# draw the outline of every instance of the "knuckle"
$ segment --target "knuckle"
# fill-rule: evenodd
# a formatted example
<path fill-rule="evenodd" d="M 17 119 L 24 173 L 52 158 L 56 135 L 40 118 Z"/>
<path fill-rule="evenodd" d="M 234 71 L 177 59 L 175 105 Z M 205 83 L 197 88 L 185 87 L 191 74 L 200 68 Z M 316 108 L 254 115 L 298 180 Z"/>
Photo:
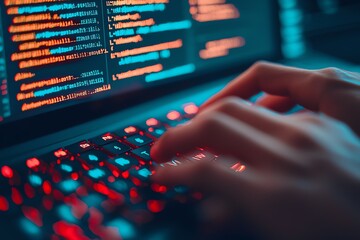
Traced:
<path fill-rule="evenodd" d="M 326 75 L 330 77 L 337 77 L 339 73 L 340 72 L 342 71 L 338 68 L 332 67 L 327 67 L 329 68 L 325 68 L 318 71 L 321 72 L 321 73 Z"/>
<path fill-rule="evenodd" d="M 314 74 L 314 80 L 318 81 L 318 83 L 323 88 L 321 89 L 330 90 L 336 88 L 350 86 L 347 82 L 343 80 L 343 71 L 340 69 L 333 67 L 322 69 L 318 71 L 317 70 L 317 74 Z"/>
<path fill-rule="evenodd" d="M 305 148 L 303 147 L 309 148 L 314 146 L 315 144 L 315 142 L 313 138 L 312 137 L 310 130 L 309 130 L 306 128 L 299 128 L 301 129 L 292 130 L 284 133 L 282 137 L 283 140 L 288 144 L 296 148 Z"/>
<path fill-rule="evenodd" d="M 325 124 L 325 120 L 317 115 L 312 113 L 308 113 L 306 114 L 302 114 L 296 117 L 296 118 L 298 121 L 312 124 L 317 125 L 323 125 Z"/>
<path fill-rule="evenodd" d="M 239 99 L 235 97 L 228 97 L 221 101 L 221 103 L 217 106 L 215 107 L 215 111 L 224 112 L 226 113 L 227 112 L 233 111 L 235 107 L 236 108 L 237 107 Z"/>
<path fill-rule="evenodd" d="M 268 66 L 268 63 L 265 61 L 258 61 L 254 63 L 251 68 L 254 70 L 259 70 L 264 68 Z"/>
<path fill-rule="evenodd" d="M 201 119 L 198 123 L 197 130 L 197 135 L 201 135 L 203 140 L 205 144 L 210 144 L 214 141 L 211 141 L 215 136 L 217 134 L 218 130 L 222 128 L 223 126 L 221 118 L 218 113 L 214 112 L 204 114 Z"/>
<path fill-rule="evenodd" d="M 221 121 L 219 117 L 215 112 L 212 112 L 204 115 L 203 116 L 200 123 L 200 129 L 203 131 L 201 132 L 205 131 L 207 132 L 212 129 L 216 129 L 221 126 Z"/>

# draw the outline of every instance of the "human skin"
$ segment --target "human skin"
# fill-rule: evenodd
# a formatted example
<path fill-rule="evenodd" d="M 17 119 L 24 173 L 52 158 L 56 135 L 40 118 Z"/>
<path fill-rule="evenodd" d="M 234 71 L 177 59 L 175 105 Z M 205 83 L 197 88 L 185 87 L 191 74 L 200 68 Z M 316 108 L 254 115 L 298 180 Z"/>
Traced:
<path fill-rule="evenodd" d="M 197 147 L 205 148 L 216 154 L 235 159 L 246 165 L 246 171 L 239 173 L 226 168 L 221 161 L 188 163 L 175 167 L 170 166 L 159 168 L 152 180 L 167 185 L 186 185 L 194 189 L 202 191 L 211 199 L 216 199 L 216 203 L 222 208 L 222 215 L 232 226 L 236 234 L 236 224 L 242 224 L 245 218 L 247 226 L 257 232 L 258 237 L 272 239 L 347 238 L 360 238 L 360 75 L 334 68 L 313 71 L 286 67 L 259 61 L 202 106 L 199 114 L 188 124 L 171 129 L 155 144 L 151 151 L 152 158 L 161 163 L 168 161 L 176 155 L 188 154 Z M 281 114 L 291 108 L 296 104 L 303 106 L 307 111 L 291 115 Z M 263 91 L 267 94 L 252 105 L 246 100 Z"/>

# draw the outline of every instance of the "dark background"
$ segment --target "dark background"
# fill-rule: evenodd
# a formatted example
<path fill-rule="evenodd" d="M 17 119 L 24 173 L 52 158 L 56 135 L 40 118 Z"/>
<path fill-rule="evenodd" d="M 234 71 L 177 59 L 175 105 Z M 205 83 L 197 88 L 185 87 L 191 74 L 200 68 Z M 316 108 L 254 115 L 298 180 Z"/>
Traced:
<path fill-rule="evenodd" d="M 356 0 L 312 0 L 300 1 L 298 0 L 297 3 L 303 14 L 303 36 L 307 46 L 318 51 L 329 54 L 333 56 L 338 57 L 356 64 L 360 64 L 360 1 Z"/>

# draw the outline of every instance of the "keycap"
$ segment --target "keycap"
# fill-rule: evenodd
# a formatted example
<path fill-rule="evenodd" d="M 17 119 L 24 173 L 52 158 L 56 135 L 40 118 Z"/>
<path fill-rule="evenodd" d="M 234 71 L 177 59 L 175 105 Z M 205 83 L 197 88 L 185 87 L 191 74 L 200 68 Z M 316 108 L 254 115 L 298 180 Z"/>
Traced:
<path fill-rule="evenodd" d="M 146 120 L 146 123 L 145 123 L 147 127 L 151 127 L 160 126 L 161 124 L 161 123 L 158 119 L 154 118 L 148 118 L 150 119 Z"/>
<path fill-rule="evenodd" d="M 132 149 L 128 146 L 122 143 L 118 142 L 114 142 L 103 146 L 104 149 L 115 155 L 119 155 L 124 153 Z"/>
<path fill-rule="evenodd" d="M 148 129 L 148 133 L 152 136 L 156 138 L 159 138 L 166 132 L 166 128 L 164 127 L 157 128 L 155 127 L 151 127 L 149 128 Z"/>
<path fill-rule="evenodd" d="M 93 149 L 93 146 L 89 143 L 91 142 L 86 141 L 83 141 L 64 147 L 64 149 L 68 150 L 70 153 L 75 154 L 81 153 L 89 150 Z"/>
<path fill-rule="evenodd" d="M 127 192 L 130 188 L 131 187 L 133 187 L 133 185 L 130 181 L 122 179 L 118 179 L 113 182 L 107 183 L 106 184 L 109 188 L 113 189 L 118 192 L 123 193 Z"/>
<path fill-rule="evenodd" d="M 54 151 L 53 154 L 57 159 L 60 159 L 69 157 L 70 153 L 69 155 L 69 152 L 62 148 L 59 149 Z"/>
<path fill-rule="evenodd" d="M 130 170 L 130 175 L 143 181 L 145 181 L 149 180 L 149 179 L 152 174 L 152 172 L 147 168 L 141 168 L 138 170 L 134 169 Z"/>
<path fill-rule="evenodd" d="M 177 111 L 173 110 L 175 111 L 171 111 L 167 114 L 166 118 L 167 116 L 167 119 L 173 121 L 182 119 L 181 118 L 181 113 Z"/>
<path fill-rule="evenodd" d="M 106 154 L 100 151 L 95 150 L 91 150 L 91 151 L 86 152 L 80 155 L 80 157 L 81 159 L 87 161 L 85 162 L 91 163 L 103 161 L 109 158 Z"/>
<path fill-rule="evenodd" d="M 123 138 L 123 137 L 127 137 L 131 136 L 140 132 L 140 129 L 136 126 L 128 126 L 114 132 L 117 136 Z"/>
<path fill-rule="evenodd" d="M 60 172 L 63 173 L 69 173 L 78 172 L 84 169 L 81 167 L 81 163 L 77 160 L 71 160 L 67 158 L 66 159 L 62 159 L 59 164 L 57 162 L 54 167 Z"/>
<path fill-rule="evenodd" d="M 197 150 L 189 154 L 185 155 L 184 157 L 191 161 L 211 161 L 216 159 L 215 155 L 207 151 L 203 150 Z"/>
<path fill-rule="evenodd" d="M 129 156 L 124 154 L 114 159 L 107 161 L 110 163 L 114 165 L 120 169 L 121 171 L 125 171 L 129 169 L 133 166 L 139 165 L 138 164 L 138 160 L 133 157 Z"/>
<path fill-rule="evenodd" d="M 146 136 L 143 136 L 139 134 L 137 134 L 133 136 L 126 139 L 128 142 L 138 147 L 140 147 L 148 144 L 152 142 L 152 139 Z"/>
<path fill-rule="evenodd" d="M 199 107 L 192 103 L 187 103 L 189 104 L 185 104 L 184 108 L 184 112 L 185 112 L 187 118 L 190 118 L 196 115 L 199 111 Z"/>
<path fill-rule="evenodd" d="M 116 140 L 115 136 L 111 135 L 113 134 L 108 133 L 91 139 L 89 141 L 99 146 L 103 146 L 103 145 L 107 144 Z"/>
<path fill-rule="evenodd" d="M 95 169 L 90 169 L 87 173 L 90 177 L 96 180 L 105 178 L 111 175 L 109 175 L 105 172 L 105 168 L 103 169 L 97 168 L 93 168 Z"/>
<path fill-rule="evenodd" d="M 143 160 L 147 161 L 151 161 L 150 152 L 150 146 L 144 146 L 146 147 L 139 148 L 132 151 L 132 153 L 139 157 Z"/>

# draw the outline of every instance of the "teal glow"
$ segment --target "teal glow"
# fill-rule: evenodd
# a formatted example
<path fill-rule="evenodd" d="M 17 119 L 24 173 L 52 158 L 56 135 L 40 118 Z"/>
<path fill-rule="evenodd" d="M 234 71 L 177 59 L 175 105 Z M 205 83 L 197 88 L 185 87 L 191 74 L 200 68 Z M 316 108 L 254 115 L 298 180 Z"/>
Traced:
<path fill-rule="evenodd" d="M 149 170 L 145 168 L 138 171 L 138 173 L 139 175 L 145 178 L 147 178 L 152 175 L 151 171 L 149 171 Z"/>
<path fill-rule="evenodd" d="M 95 207 L 99 206 L 102 202 L 103 200 L 99 195 L 91 194 L 87 196 L 82 199 L 87 205 L 89 207 Z"/>
<path fill-rule="evenodd" d="M 187 193 L 189 191 L 188 187 L 184 186 L 178 186 L 174 187 L 175 192 L 182 194 Z"/>
<path fill-rule="evenodd" d="M 136 234 L 134 226 L 132 225 L 127 221 L 123 219 L 115 219 L 107 224 L 107 226 L 113 227 L 117 228 L 122 239 L 131 239 L 135 237 L 136 235 L 134 234 Z"/>
<path fill-rule="evenodd" d="M 158 52 L 150 52 L 152 53 L 143 54 L 135 56 L 128 57 L 122 58 L 119 62 L 119 64 L 120 66 L 129 64 L 140 63 L 149 61 L 154 60 L 158 60 L 160 57 Z"/>
<path fill-rule="evenodd" d="M 99 161 L 98 157 L 96 155 L 90 154 L 88 157 L 89 160 L 92 161 Z"/>
<path fill-rule="evenodd" d="M 116 163 L 121 166 L 126 166 L 130 164 L 130 161 L 124 158 L 119 158 L 115 160 Z"/>
<path fill-rule="evenodd" d="M 298 57 L 304 53 L 306 48 L 303 42 L 296 42 L 292 43 L 288 43 L 283 45 L 283 51 L 287 58 L 294 58 Z"/>
<path fill-rule="evenodd" d="M 157 25 L 151 26 L 140 27 L 136 30 L 136 34 L 141 34 L 141 35 L 145 34 L 162 32 L 169 31 L 179 30 L 183 29 L 187 29 L 191 28 L 192 24 L 190 20 L 183 20 L 185 21 L 173 22 L 165 23 Z"/>
<path fill-rule="evenodd" d="M 101 178 L 105 176 L 105 171 L 101 170 L 102 169 L 94 168 L 96 169 L 89 170 L 88 173 L 89 176 L 95 179 L 97 179 Z"/>
<path fill-rule="evenodd" d="M 121 7 L 113 8 L 113 13 L 122 13 L 122 14 L 134 12 L 141 12 L 139 13 L 146 12 L 165 11 L 166 5 L 162 3 L 160 4 L 152 4 L 136 6 L 125 6 Z"/>
<path fill-rule="evenodd" d="M 144 142 L 144 140 L 140 138 L 135 138 L 135 141 L 140 144 L 143 144 Z"/>
<path fill-rule="evenodd" d="M 155 133 L 159 135 L 162 135 L 166 132 L 162 129 L 157 129 L 156 128 Z"/>
<path fill-rule="evenodd" d="M 20 221 L 20 226 L 22 230 L 28 234 L 32 235 L 36 235 L 40 234 L 40 230 L 38 226 L 37 226 L 29 220 L 26 218 L 22 218 Z"/>
<path fill-rule="evenodd" d="M 30 183 L 33 187 L 37 187 L 41 186 L 43 181 L 42 180 L 40 176 L 36 175 L 29 175 L 29 181 Z"/>
<path fill-rule="evenodd" d="M 171 55 L 170 50 L 163 50 L 160 52 L 160 56 L 163 58 L 169 58 Z"/>
<path fill-rule="evenodd" d="M 118 191 L 119 192 L 124 192 L 128 190 L 128 186 L 126 182 L 121 180 L 119 180 L 115 182 L 112 185 L 112 187 Z"/>
<path fill-rule="evenodd" d="M 296 7 L 297 3 L 297 0 L 279 0 L 279 4 L 280 4 L 282 8 L 292 8 Z"/>
<path fill-rule="evenodd" d="M 67 205 L 62 205 L 58 207 L 57 210 L 59 217 L 63 220 L 65 220 L 72 223 L 76 223 L 77 221 L 77 220 L 73 215 L 71 211 L 71 208 Z"/>
<path fill-rule="evenodd" d="M 59 185 L 60 189 L 64 191 L 65 192 L 72 192 L 76 190 L 80 185 L 78 182 L 71 179 L 67 179 L 69 180 L 65 180 L 59 183 Z"/>
<path fill-rule="evenodd" d="M 73 168 L 69 165 L 65 164 L 61 164 L 61 168 L 63 171 L 71 173 L 73 170 Z"/>
<path fill-rule="evenodd" d="M 297 24 L 301 24 L 301 23 L 303 19 L 303 15 L 301 11 L 297 9 L 290 9 L 292 10 L 283 11 L 280 15 L 281 18 L 285 26 L 292 26 Z"/>
<path fill-rule="evenodd" d="M 167 78 L 179 76 L 189 74 L 195 71 L 195 65 L 193 64 L 189 64 L 167 70 L 157 73 L 153 73 L 146 76 L 146 82 L 152 82 L 165 79 Z"/>

